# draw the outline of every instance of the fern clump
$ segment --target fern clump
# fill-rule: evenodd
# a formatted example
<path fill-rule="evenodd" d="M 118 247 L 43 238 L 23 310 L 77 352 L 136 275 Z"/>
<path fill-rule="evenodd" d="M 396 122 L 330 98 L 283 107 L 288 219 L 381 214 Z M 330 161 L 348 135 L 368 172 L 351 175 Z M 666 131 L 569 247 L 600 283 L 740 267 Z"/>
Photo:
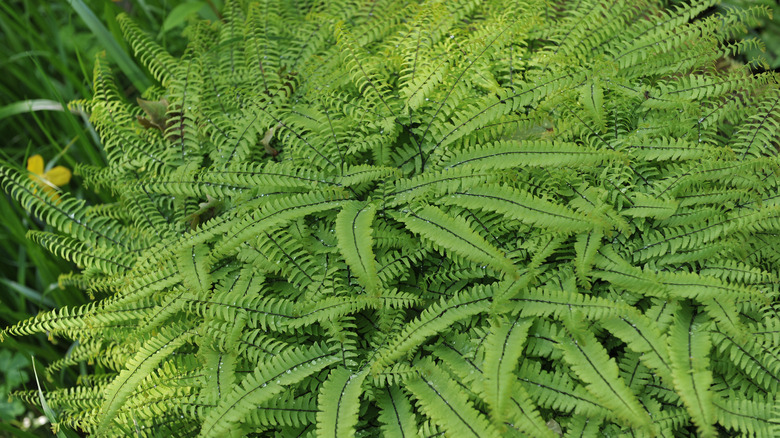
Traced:
<path fill-rule="evenodd" d="M 80 103 L 101 136 L 108 166 L 76 168 L 83 184 L 114 196 L 115 203 L 94 206 L 64 194 L 53 197 L 7 163 L 2 170 L 2 187 L 52 228 L 29 236 L 81 268 L 61 282 L 88 290 L 96 300 L 82 307 L 57 309 L 3 330 L 3 337 L 42 332 L 78 342 L 55 369 L 88 361 L 90 370 L 76 387 L 45 394 L 61 423 L 96 435 L 183 436 L 478 436 L 777 436 L 780 369 L 778 294 L 780 199 L 777 158 L 780 91 L 775 73 L 753 74 L 727 57 L 755 43 L 731 39 L 768 12 L 761 6 L 737 15 L 698 17 L 713 1 L 669 8 L 656 1 L 564 2 L 484 0 L 336 2 L 236 1 L 227 3 L 221 23 L 195 22 L 188 28 L 189 47 L 179 59 L 165 52 L 127 19 L 119 20 L 128 42 L 160 83 L 135 102 L 118 91 L 105 60 L 96 60 L 94 98 Z"/>

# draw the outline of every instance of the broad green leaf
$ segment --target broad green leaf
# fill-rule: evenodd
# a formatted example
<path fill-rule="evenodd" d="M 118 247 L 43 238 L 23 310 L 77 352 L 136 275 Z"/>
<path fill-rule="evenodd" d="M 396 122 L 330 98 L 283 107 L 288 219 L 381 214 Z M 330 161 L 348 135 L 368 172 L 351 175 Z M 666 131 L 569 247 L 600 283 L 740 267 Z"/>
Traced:
<path fill-rule="evenodd" d="M 163 33 L 167 32 L 183 23 L 187 21 L 190 16 L 207 7 L 207 3 L 200 1 L 189 2 L 183 3 L 176 6 L 168 13 L 163 24 L 160 32 Z"/>

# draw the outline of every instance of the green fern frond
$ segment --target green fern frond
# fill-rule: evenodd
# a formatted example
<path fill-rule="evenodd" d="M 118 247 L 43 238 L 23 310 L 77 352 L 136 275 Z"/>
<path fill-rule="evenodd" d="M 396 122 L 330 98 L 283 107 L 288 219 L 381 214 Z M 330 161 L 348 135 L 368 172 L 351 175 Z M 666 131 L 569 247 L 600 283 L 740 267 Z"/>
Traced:
<path fill-rule="evenodd" d="M 357 373 L 353 373 L 343 368 L 337 368 L 330 373 L 328 378 L 324 383 L 318 397 L 321 409 L 318 413 L 317 425 L 318 429 L 318 436 L 329 437 L 337 437 L 355 435 L 355 427 L 358 422 L 358 413 L 360 406 L 361 385 L 367 374 L 367 368 Z"/>
<path fill-rule="evenodd" d="M 109 275 L 113 275 L 131 269 L 132 259 L 128 257 L 108 251 L 103 252 L 92 250 L 89 245 L 68 237 L 47 232 L 29 231 L 27 237 L 45 248 L 50 252 L 63 258 L 75 262 L 81 269 L 95 268 Z"/>
<path fill-rule="evenodd" d="M 335 227 L 339 248 L 347 263 L 364 286 L 370 295 L 376 295 L 380 286 L 373 246 L 372 231 L 371 225 L 377 208 L 373 204 L 361 205 L 354 203 L 345 205 L 337 217 Z"/>
<path fill-rule="evenodd" d="M 639 353 L 641 362 L 656 373 L 666 384 L 672 384 L 671 364 L 666 345 L 666 338 L 650 318 L 640 314 L 631 314 L 611 317 L 602 321 L 601 325 L 623 341 L 634 352 Z"/>
<path fill-rule="evenodd" d="M 373 372 L 381 370 L 414 349 L 418 348 L 421 343 L 425 342 L 427 337 L 431 336 L 458 320 L 486 311 L 489 306 L 489 299 L 492 293 L 492 287 L 476 287 L 469 291 L 457 295 L 449 299 L 444 299 L 439 303 L 429 307 L 414 321 L 406 326 L 404 330 L 393 338 L 391 342 L 387 343 L 376 353 L 377 359 L 372 367 Z"/>
<path fill-rule="evenodd" d="M 464 220 L 458 217 L 449 215 L 444 211 L 434 206 L 426 206 L 414 211 L 407 211 L 395 216 L 397 220 L 403 223 L 411 231 L 427 239 L 443 249 L 450 251 L 454 254 L 477 263 L 485 264 L 511 275 L 516 274 L 516 269 L 513 263 L 504 256 L 501 252 L 473 230 Z"/>
<path fill-rule="evenodd" d="M 321 193 L 303 194 L 289 197 L 275 202 L 271 201 L 262 213 L 257 213 L 233 224 L 227 230 L 227 234 L 216 246 L 212 254 L 217 256 L 234 250 L 237 244 L 244 241 L 264 231 L 269 231 L 274 227 L 296 218 L 316 212 L 330 209 L 340 205 L 342 201 L 338 200 L 339 195 L 334 193 L 320 192 Z"/>
<path fill-rule="evenodd" d="M 149 36 L 145 35 L 131 19 L 126 14 L 121 14 L 116 18 L 126 39 L 132 43 L 131 45 L 138 59 L 140 59 L 159 82 L 166 86 L 168 81 L 175 76 L 175 68 L 177 61 L 161 47 L 154 42 Z"/>
<path fill-rule="evenodd" d="M 68 234 L 76 240 L 90 242 L 97 246 L 103 245 L 113 247 L 118 250 L 131 251 L 137 249 L 132 243 L 132 238 L 124 230 L 112 225 L 112 221 L 106 218 L 88 218 L 86 205 L 83 201 L 72 198 L 65 194 L 57 197 L 44 192 L 42 188 L 33 180 L 24 176 L 8 167 L 2 167 L 0 175 L 3 188 L 21 203 L 24 208 L 39 217 L 59 232 Z"/>
<path fill-rule="evenodd" d="M 540 407 L 565 412 L 573 412 L 579 415 L 590 417 L 604 417 L 607 413 L 607 406 L 600 403 L 598 399 L 579 384 L 575 384 L 567 373 L 562 371 L 551 373 L 541 369 L 542 364 L 538 361 L 526 360 L 520 366 L 518 373 L 523 386 L 531 397 Z"/>
<path fill-rule="evenodd" d="M 524 319 L 511 322 L 505 318 L 500 318 L 494 324 L 486 340 L 485 355 L 483 363 L 485 375 L 485 387 L 484 392 L 488 404 L 494 412 L 500 413 L 503 409 L 511 390 L 514 369 L 523 351 L 527 332 L 532 320 Z"/>
<path fill-rule="evenodd" d="M 649 415 L 642 407 L 637 398 L 620 377 L 616 363 L 608 356 L 607 352 L 594 336 L 581 325 L 569 322 L 569 334 L 556 345 L 563 351 L 564 358 L 572 369 L 581 380 L 587 384 L 586 388 L 605 406 L 609 407 L 611 414 L 621 423 L 642 429 L 647 428 L 651 422 Z"/>
<path fill-rule="evenodd" d="M 297 398 L 285 400 L 271 400 L 250 413 L 246 421 L 251 427 L 260 428 L 266 428 L 270 426 L 279 424 L 286 428 L 300 428 L 315 423 L 316 405 L 316 399 L 309 397 L 297 397 Z"/>
<path fill-rule="evenodd" d="M 95 432 L 98 435 L 107 433 L 112 427 L 113 420 L 131 393 L 135 389 L 134 385 L 139 382 L 152 372 L 156 366 L 172 352 L 183 345 L 192 334 L 187 330 L 180 327 L 173 327 L 148 340 L 141 348 L 136 355 L 119 375 L 106 389 L 106 398 L 100 409 L 102 418 Z"/>
<path fill-rule="evenodd" d="M 776 401 L 772 402 L 772 397 L 756 397 L 752 400 L 746 400 L 739 397 L 733 397 L 733 394 L 726 394 L 725 397 L 714 400 L 715 414 L 719 423 L 730 429 L 738 431 L 748 437 L 769 437 L 774 435 L 780 425 L 776 415 Z"/>
<path fill-rule="evenodd" d="M 467 165 L 476 169 L 500 169 L 524 167 L 558 167 L 597 166 L 610 161 L 623 159 L 622 155 L 611 150 L 597 150 L 586 148 L 573 143 L 556 143 L 536 141 L 501 141 L 493 144 L 483 145 L 472 150 L 459 151 L 460 153 L 442 160 L 439 164 L 443 169 L 449 169 L 464 165 Z"/>
<path fill-rule="evenodd" d="M 712 374 L 707 370 L 708 354 L 711 345 L 709 336 L 703 327 L 706 327 L 706 320 L 701 317 L 695 317 L 689 309 L 683 308 L 674 324 L 670 329 L 669 342 L 669 353 L 672 365 L 672 374 L 675 386 L 701 436 L 717 436 L 714 424 L 716 420 L 710 387 L 712 380 Z"/>
<path fill-rule="evenodd" d="M 452 384 L 448 377 L 432 363 L 418 364 L 420 370 L 418 378 L 406 381 L 405 386 L 417 399 L 420 406 L 425 414 L 447 431 L 451 435 L 482 437 L 495 437 L 500 436 L 498 432 L 480 412 L 476 410 L 457 386 Z"/>
<path fill-rule="evenodd" d="M 233 425 L 245 417 L 254 409 L 254 405 L 265 402 L 281 392 L 285 391 L 288 386 L 296 384 L 301 380 L 335 362 L 337 358 L 324 347 L 317 345 L 309 348 L 301 348 L 291 349 L 265 362 L 257 365 L 254 372 L 248 376 L 226 396 L 220 400 L 217 406 L 209 412 L 203 423 L 203 427 L 199 435 L 204 437 L 217 436 L 230 430 Z"/>
<path fill-rule="evenodd" d="M 734 364 L 758 386 L 770 393 L 776 392 L 780 387 L 780 359 L 776 348 L 770 349 L 746 342 L 744 336 L 738 338 L 715 329 L 710 333 L 714 346 L 725 358 L 727 353 L 729 361 L 740 361 Z"/>
<path fill-rule="evenodd" d="M 502 214 L 511 219 L 519 220 L 539 227 L 543 227 L 555 232 L 579 232 L 586 231 L 601 225 L 593 220 L 568 209 L 564 206 L 542 199 L 537 198 L 530 194 L 521 190 L 506 187 L 488 186 L 483 186 L 453 193 L 440 199 L 441 203 L 457 205 L 468 208 L 479 208 Z"/>
<path fill-rule="evenodd" d="M 388 437 L 395 438 L 410 436 L 414 436 L 417 432 L 417 420 L 413 412 L 412 406 L 408 399 L 398 386 L 392 386 L 377 396 L 377 404 L 380 410 L 379 416 L 379 420 L 382 424 L 381 429 L 383 434 Z"/>

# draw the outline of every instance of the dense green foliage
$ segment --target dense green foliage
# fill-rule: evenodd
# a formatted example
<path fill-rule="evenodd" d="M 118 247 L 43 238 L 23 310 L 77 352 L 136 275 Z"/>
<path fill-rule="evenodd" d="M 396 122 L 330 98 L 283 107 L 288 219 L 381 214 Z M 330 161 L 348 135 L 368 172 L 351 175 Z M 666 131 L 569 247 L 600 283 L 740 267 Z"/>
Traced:
<path fill-rule="evenodd" d="M 759 57 L 765 59 L 768 67 L 776 71 L 780 71 L 780 3 L 773 0 L 724 0 L 717 6 L 726 11 L 748 9 L 757 5 L 764 5 L 771 9 L 771 15 L 763 20 L 756 28 L 750 29 L 745 37 L 758 39 L 760 46 L 745 51 L 742 56 L 748 59 Z"/>
<path fill-rule="evenodd" d="M 76 163 L 104 164 L 97 133 L 85 126 L 85 114 L 67 111 L 67 102 L 91 95 L 91 77 L 96 53 L 109 47 L 120 48 L 120 53 L 108 51 L 108 59 L 121 70 L 118 83 L 125 92 L 133 94 L 133 70 L 148 77 L 137 82 L 151 85 L 155 79 L 132 59 L 115 18 L 125 10 L 142 29 L 152 30 L 158 41 L 169 50 L 182 53 L 187 41 L 179 37 L 183 24 L 160 33 L 160 26 L 177 18 L 177 3 L 188 0 L 124 0 L 117 2 L 101 0 L 42 1 L 38 0 L 4 0 L 0 4 L 0 64 L 3 73 L 0 77 L 0 157 L 14 163 L 25 164 L 28 157 L 38 154 L 43 156 L 48 166 L 63 165 L 71 169 Z M 89 300 L 88 294 L 75 288 L 59 289 L 57 283 L 58 275 L 73 270 L 73 264 L 51 255 L 24 234 L 29 229 L 46 229 L 46 225 L 27 214 L 14 200 L 3 194 L 0 199 L 0 328 L 5 328 L 51 308 L 83 304 Z M 37 387 L 31 362 L 50 363 L 65 355 L 72 342 L 50 342 L 44 333 L 7 340 L 0 344 L 0 436 L 29 437 L 31 432 L 48 438 L 51 434 L 42 410 L 33 406 L 26 408 L 19 399 L 8 401 L 8 393 L 13 390 Z M 47 388 L 73 386 L 81 370 L 76 367 L 64 369 L 42 382 Z M 93 202 L 102 202 L 100 197 L 74 181 L 62 188 Z M 212 9 L 207 6 L 189 15 L 217 18 Z M 119 64 L 114 60 L 122 55 L 129 63 Z"/>
<path fill-rule="evenodd" d="M 49 373 L 88 361 L 89 370 L 74 388 L 49 391 L 45 398 L 62 423 L 98 435 L 182 436 L 235 434 L 349 436 L 558 436 L 716 436 L 721 435 L 774 436 L 780 423 L 776 399 L 780 382 L 780 316 L 777 302 L 780 216 L 777 150 L 780 98 L 777 76 L 722 62 L 754 43 L 730 40 L 767 13 L 765 8 L 695 20 L 712 2 L 668 9 L 655 2 L 473 1 L 284 2 L 229 2 L 218 22 L 194 22 L 185 33 L 191 42 L 181 58 L 170 55 L 124 16 L 118 21 L 130 45 L 160 83 L 135 103 L 118 90 L 107 62 L 97 59 L 93 99 L 72 104 L 87 113 L 100 136 L 109 166 L 79 165 L 82 184 L 115 198 L 114 202 L 91 205 L 67 194 L 43 190 L 40 181 L 6 163 L 0 172 L 3 188 L 55 230 L 29 232 L 29 238 L 82 268 L 60 280 L 94 295 L 94 303 L 47 312 L 0 332 L 3 337 L 40 333 L 79 341 L 65 358 L 49 365 Z M 37 392 L 18 394 L 35 403 Z"/>

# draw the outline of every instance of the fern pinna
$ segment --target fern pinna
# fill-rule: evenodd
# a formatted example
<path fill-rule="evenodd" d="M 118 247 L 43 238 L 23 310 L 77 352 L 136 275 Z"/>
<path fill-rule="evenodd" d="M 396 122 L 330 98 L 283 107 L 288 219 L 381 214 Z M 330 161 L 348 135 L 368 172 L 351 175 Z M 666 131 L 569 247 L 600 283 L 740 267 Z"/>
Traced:
<path fill-rule="evenodd" d="M 590 437 L 613 436 L 778 436 L 780 374 L 780 307 L 777 299 L 780 262 L 780 168 L 777 157 L 780 92 L 776 73 L 755 73 L 728 57 L 757 43 L 732 39 L 769 12 L 761 6 L 734 15 L 707 15 L 713 0 L 672 7 L 650 0 L 544 2 L 539 0 L 228 1 L 221 22 L 193 22 L 187 32 L 191 45 L 180 58 L 168 54 L 126 18 L 119 22 L 134 52 L 160 82 L 137 101 L 120 93 L 104 58 L 96 60 L 93 99 L 80 102 L 102 139 L 107 166 L 76 168 L 83 184 L 114 197 L 114 203 L 93 206 L 63 193 L 55 199 L 7 162 L 2 169 L 2 187 L 51 228 L 29 236 L 80 267 L 61 283 L 87 289 L 96 300 L 81 307 L 56 309 L 3 330 L 4 337 L 43 332 L 75 341 L 73 349 L 52 370 L 88 362 L 79 385 L 44 394 L 62 425 L 100 436 L 475 436 Z M 38 392 L 17 394 L 35 403 Z"/>

